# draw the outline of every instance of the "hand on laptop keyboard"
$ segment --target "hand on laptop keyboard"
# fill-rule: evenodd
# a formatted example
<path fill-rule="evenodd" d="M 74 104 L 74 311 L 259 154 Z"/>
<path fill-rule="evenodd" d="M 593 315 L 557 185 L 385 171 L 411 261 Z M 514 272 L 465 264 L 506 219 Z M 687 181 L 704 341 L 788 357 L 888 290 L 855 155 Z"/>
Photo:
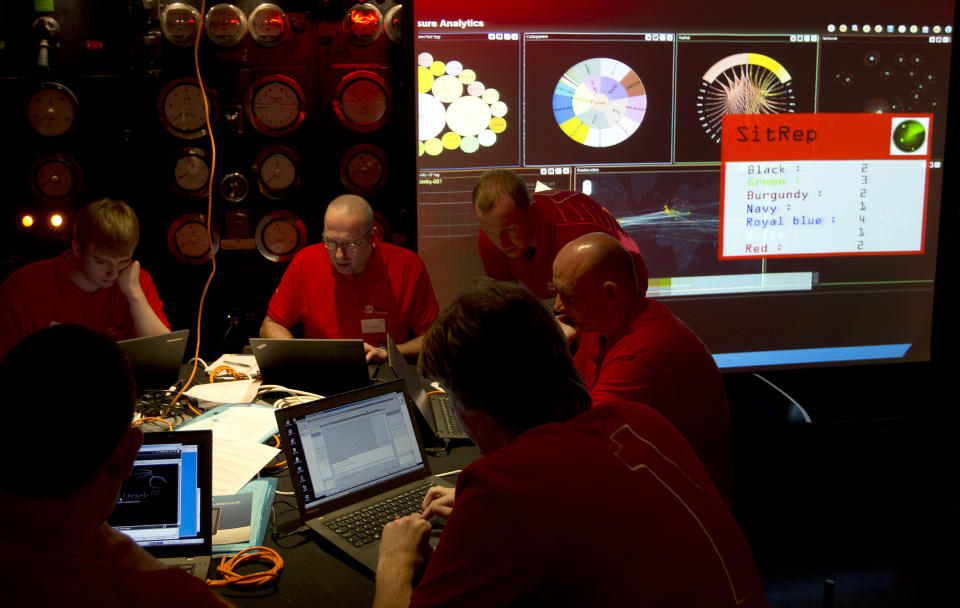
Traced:
<path fill-rule="evenodd" d="M 433 486 L 428 490 L 424 499 L 422 507 L 423 511 L 422 515 L 425 519 L 435 515 L 445 519 L 452 513 L 455 497 L 455 489 L 441 486 Z"/>

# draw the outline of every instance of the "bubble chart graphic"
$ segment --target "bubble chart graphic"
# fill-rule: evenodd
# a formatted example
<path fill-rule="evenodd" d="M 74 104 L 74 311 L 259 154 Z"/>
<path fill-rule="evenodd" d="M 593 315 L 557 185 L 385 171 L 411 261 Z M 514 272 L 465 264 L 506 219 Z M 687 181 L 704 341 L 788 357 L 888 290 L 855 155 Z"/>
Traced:
<path fill-rule="evenodd" d="M 419 155 L 437 156 L 445 151 L 459 151 L 472 155 L 482 147 L 491 147 L 497 142 L 497 134 L 506 131 L 508 107 L 501 99 L 498 89 L 488 87 L 478 80 L 475 71 L 465 67 L 458 59 L 445 62 L 437 60 L 429 53 L 425 52 L 418 55 L 418 123 Z"/>
<path fill-rule="evenodd" d="M 720 142 L 723 114 L 760 114 L 791 113 L 796 111 L 796 100 L 792 85 L 792 78 L 788 71 L 777 61 L 765 55 L 754 53 L 742 53 L 729 56 L 715 63 L 703 76 L 697 99 L 697 109 L 700 123 L 711 140 Z"/>
<path fill-rule="evenodd" d="M 607 58 L 591 58 L 578 63 L 566 71 L 557 83 L 553 95 L 553 113 L 558 126 L 569 137 L 582 145 L 599 148 L 613 146 L 629 138 L 637 129 L 643 120 L 647 107 L 646 91 L 641 80 L 631 68 L 618 60 Z"/>

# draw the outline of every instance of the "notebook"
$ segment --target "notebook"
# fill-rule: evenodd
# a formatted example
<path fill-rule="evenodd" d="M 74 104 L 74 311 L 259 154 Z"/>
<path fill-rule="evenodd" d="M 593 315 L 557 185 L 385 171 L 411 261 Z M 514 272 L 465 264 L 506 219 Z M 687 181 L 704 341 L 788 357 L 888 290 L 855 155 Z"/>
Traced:
<path fill-rule="evenodd" d="M 286 457 L 302 521 L 313 530 L 349 557 L 372 571 L 376 570 L 379 547 L 379 535 L 384 524 L 396 517 L 392 505 L 409 490 L 424 490 L 433 485 L 452 486 L 447 482 L 433 476 L 414 419 L 414 406 L 406 391 L 402 380 L 396 380 L 276 411 L 282 446 Z M 345 526 L 343 517 L 358 511 L 369 513 L 377 511 L 374 505 L 393 499 L 387 512 L 362 533 Z M 420 511 L 421 496 L 411 498 L 416 512 Z"/>
<path fill-rule="evenodd" d="M 146 433 L 130 477 L 122 485 L 117 504 L 108 521 L 115 529 L 127 535 L 166 565 L 181 567 L 199 578 L 206 578 L 210 563 L 211 550 L 212 478 L 212 432 L 208 430 L 197 431 L 161 432 Z"/>
<path fill-rule="evenodd" d="M 461 427 L 453 412 L 452 407 L 445 394 L 435 393 L 429 393 L 425 388 L 418 373 L 412 368 L 400 353 L 391 337 L 387 335 L 388 363 L 398 378 L 404 380 L 409 393 L 426 420 L 439 439 L 470 439 Z"/>
<path fill-rule="evenodd" d="M 326 396 L 332 395 L 371 384 L 362 339 L 276 339 L 250 338 L 250 344 L 265 384 L 275 384 Z"/>
<path fill-rule="evenodd" d="M 153 336 L 129 339 L 117 342 L 118 346 L 125 352 L 131 364 L 138 391 L 153 390 L 166 390 L 177 383 L 190 331 L 186 329 Z"/>

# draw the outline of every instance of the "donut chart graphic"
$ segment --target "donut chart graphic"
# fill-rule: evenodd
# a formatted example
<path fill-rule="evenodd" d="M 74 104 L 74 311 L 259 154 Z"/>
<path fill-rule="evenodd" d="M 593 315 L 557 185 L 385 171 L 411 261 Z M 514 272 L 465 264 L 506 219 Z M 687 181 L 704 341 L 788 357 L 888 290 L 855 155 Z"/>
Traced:
<path fill-rule="evenodd" d="M 423 52 L 418 57 L 418 125 L 419 155 L 438 156 L 446 150 L 458 150 L 471 155 L 483 147 L 491 147 L 497 142 L 497 134 L 506 131 L 508 106 L 501 100 L 498 89 L 486 87 L 478 78 L 474 70 L 464 67 L 460 61 L 452 60 L 445 63 L 434 59 L 430 53 Z"/>
<path fill-rule="evenodd" d="M 792 113 L 796 111 L 796 99 L 792 85 L 792 77 L 784 66 L 771 57 L 756 53 L 738 53 L 720 60 L 705 72 L 698 92 L 697 105 L 698 118 L 707 135 L 712 141 L 719 142 L 721 137 L 722 118 L 724 114 L 753 114 Z"/>
<path fill-rule="evenodd" d="M 629 138 L 637 129 L 643 120 L 647 107 L 646 91 L 641 80 L 631 68 L 618 60 L 607 58 L 591 58 L 578 63 L 566 71 L 558 82 L 553 94 L 553 113 L 558 126 L 568 137 L 583 145 L 598 148 L 613 146 Z"/>

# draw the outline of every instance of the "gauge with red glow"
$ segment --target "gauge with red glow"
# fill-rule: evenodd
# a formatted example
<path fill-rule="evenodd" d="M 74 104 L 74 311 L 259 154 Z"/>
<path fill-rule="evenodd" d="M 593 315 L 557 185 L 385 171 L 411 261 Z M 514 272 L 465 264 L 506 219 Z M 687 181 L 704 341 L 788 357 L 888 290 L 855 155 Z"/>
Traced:
<path fill-rule="evenodd" d="M 161 123 L 168 132 L 181 139 L 195 139 L 207 135 L 204 98 L 197 80 L 193 78 L 180 78 L 167 83 L 159 93 L 157 101 L 158 112 Z M 215 93 L 212 89 L 206 88 L 207 107 L 209 107 L 211 124 L 215 123 L 219 107 Z"/>
<path fill-rule="evenodd" d="M 395 43 L 400 44 L 402 37 L 402 4 L 397 4 L 387 11 L 384 17 L 384 30 L 390 40 Z"/>
<path fill-rule="evenodd" d="M 61 135 L 68 131 L 73 125 L 78 104 L 76 97 L 67 87 L 54 82 L 45 82 L 40 85 L 40 89 L 33 94 L 28 104 L 27 112 L 29 124 L 38 134 L 49 137 L 53 137 Z"/>
<path fill-rule="evenodd" d="M 169 227 L 167 237 L 168 248 L 173 256 L 182 263 L 197 265 L 209 261 L 219 249 L 219 234 L 215 226 L 211 226 L 211 232 L 209 240 L 208 237 L 206 223 L 206 216 L 202 214 L 189 214 L 178 217 Z"/>
<path fill-rule="evenodd" d="M 46 201 L 66 202 L 74 198 L 79 191 L 82 184 L 82 171 L 76 160 L 69 156 L 62 154 L 50 154 L 39 157 L 35 160 L 31 169 L 30 187 L 33 193 L 40 199 Z"/>
<path fill-rule="evenodd" d="M 291 78 L 281 75 L 271 75 L 256 81 L 248 90 L 246 97 L 246 111 L 251 123 L 256 130 L 266 135 L 277 136 L 289 133 L 296 129 L 304 120 L 305 95 L 299 85 Z"/>
<path fill-rule="evenodd" d="M 258 44 L 265 47 L 273 47 L 278 45 L 286 38 L 289 27 L 289 21 L 285 12 L 277 5 L 270 3 L 263 3 L 254 8 L 251 12 L 248 21 L 248 28 L 252 39 Z"/>
<path fill-rule="evenodd" d="M 275 262 L 285 262 L 292 258 L 295 253 L 306 244 L 306 229 L 302 220 L 287 210 L 279 210 L 266 215 L 257 225 L 255 239 L 258 250 L 266 259 Z"/>
<path fill-rule="evenodd" d="M 198 10 L 192 6 L 179 2 L 175 2 L 166 6 L 161 13 L 160 18 L 161 30 L 168 41 L 178 46 L 192 46 L 196 40 L 201 21 L 201 16 Z"/>
<path fill-rule="evenodd" d="M 386 154 L 379 148 L 373 145 L 361 144 L 349 149 L 341 160 L 340 171 L 341 181 L 347 189 L 356 194 L 364 195 L 372 193 L 382 187 L 386 181 L 387 171 Z"/>
<path fill-rule="evenodd" d="M 236 45 L 247 33 L 247 18 L 241 9 L 231 4 L 222 3 L 215 5 L 208 10 L 205 19 L 205 29 L 208 37 L 216 44 L 227 47 Z"/>
<path fill-rule="evenodd" d="M 285 198 L 301 184 L 300 165 L 302 160 L 292 149 L 282 146 L 273 146 L 262 151 L 255 161 L 253 168 L 254 172 L 258 177 L 259 188 L 261 193 L 271 198 Z"/>
<path fill-rule="evenodd" d="M 378 39 L 383 30 L 383 18 L 378 8 L 369 3 L 354 4 L 346 13 L 342 20 L 342 29 L 345 36 L 354 44 L 361 46 L 370 45 Z"/>
<path fill-rule="evenodd" d="M 378 129 L 387 121 L 391 110 L 391 89 L 385 80 L 373 71 L 361 70 L 348 74 L 341 79 L 335 90 L 333 103 L 335 113 L 342 124 L 353 131 L 368 132 Z"/>

